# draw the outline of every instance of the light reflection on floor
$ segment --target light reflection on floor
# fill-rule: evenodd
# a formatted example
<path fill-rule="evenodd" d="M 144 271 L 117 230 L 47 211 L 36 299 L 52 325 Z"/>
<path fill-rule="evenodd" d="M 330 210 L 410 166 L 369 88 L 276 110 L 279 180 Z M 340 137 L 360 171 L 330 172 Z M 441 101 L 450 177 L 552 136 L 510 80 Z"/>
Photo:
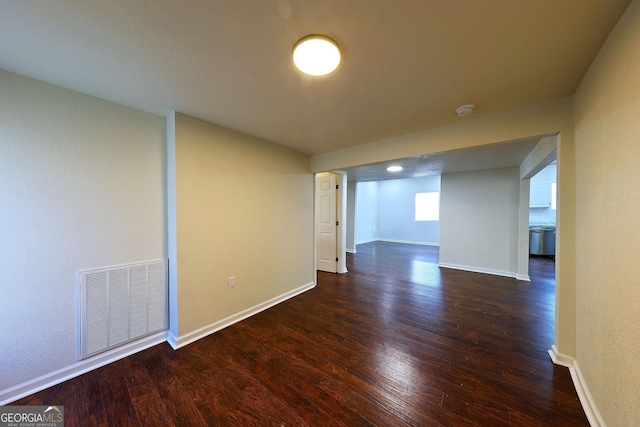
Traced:
<path fill-rule="evenodd" d="M 389 348 L 388 343 L 381 343 L 376 354 L 376 364 L 378 372 L 381 374 L 381 378 L 393 378 L 397 385 L 393 388 L 398 392 L 413 390 L 423 382 L 421 376 L 426 374 L 420 371 L 412 356 L 408 354 L 401 348 L 395 345 Z"/>
<path fill-rule="evenodd" d="M 410 280 L 415 283 L 437 287 L 440 287 L 440 267 L 432 262 L 428 262 L 417 260 L 412 260 L 411 267 Z"/>

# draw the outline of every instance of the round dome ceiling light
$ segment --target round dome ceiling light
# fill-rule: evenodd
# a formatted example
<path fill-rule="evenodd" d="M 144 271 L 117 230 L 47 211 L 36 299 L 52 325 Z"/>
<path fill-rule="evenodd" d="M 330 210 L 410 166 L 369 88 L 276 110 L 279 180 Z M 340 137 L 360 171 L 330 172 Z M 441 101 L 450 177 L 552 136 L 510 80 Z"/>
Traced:
<path fill-rule="evenodd" d="M 389 166 L 387 169 L 388 172 L 399 172 L 403 170 L 403 167 L 398 165 L 393 165 L 395 166 Z"/>
<path fill-rule="evenodd" d="M 296 68 L 303 73 L 312 76 L 322 76 L 330 74 L 340 65 L 341 59 L 341 52 L 337 43 L 332 39 L 326 36 L 320 35 L 309 35 L 299 40 L 293 47 L 292 56 L 293 62 Z"/>
<path fill-rule="evenodd" d="M 474 111 L 476 105 L 472 104 L 469 104 L 458 107 L 455 111 L 459 117 L 463 117 L 470 114 Z"/>

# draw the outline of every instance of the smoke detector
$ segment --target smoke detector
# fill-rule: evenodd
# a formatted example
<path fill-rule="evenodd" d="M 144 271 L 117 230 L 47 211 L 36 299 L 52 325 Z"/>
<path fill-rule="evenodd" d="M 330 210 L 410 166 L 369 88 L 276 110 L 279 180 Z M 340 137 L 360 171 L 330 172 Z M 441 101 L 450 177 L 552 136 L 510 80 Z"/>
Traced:
<path fill-rule="evenodd" d="M 476 105 L 472 104 L 469 104 L 458 107 L 455 111 L 459 117 L 463 117 L 470 114 L 474 111 Z"/>

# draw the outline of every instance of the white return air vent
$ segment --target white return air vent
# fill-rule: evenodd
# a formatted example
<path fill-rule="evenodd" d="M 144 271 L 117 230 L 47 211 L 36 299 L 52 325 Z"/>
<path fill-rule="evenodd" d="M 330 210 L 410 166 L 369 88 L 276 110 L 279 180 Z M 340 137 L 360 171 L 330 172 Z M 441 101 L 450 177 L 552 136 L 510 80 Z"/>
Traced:
<path fill-rule="evenodd" d="M 79 358 L 83 359 L 112 348 L 167 328 L 167 294 L 165 262 L 161 260 L 146 263 L 132 264 L 79 272 L 78 278 L 79 286 L 79 311 L 80 323 L 79 346 Z"/>

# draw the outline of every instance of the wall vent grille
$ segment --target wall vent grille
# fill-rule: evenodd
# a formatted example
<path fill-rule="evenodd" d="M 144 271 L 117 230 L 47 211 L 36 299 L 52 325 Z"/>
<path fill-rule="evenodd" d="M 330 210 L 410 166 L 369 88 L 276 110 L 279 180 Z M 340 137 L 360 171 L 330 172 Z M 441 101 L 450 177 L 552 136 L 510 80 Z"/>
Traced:
<path fill-rule="evenodd" d="M 167 328 L 167 295 L 166 266 L 164 260 L 143 263 L 124 265 L 78 272 L 80 329 L 79 340 L 79 359 L 83 359 Z"/>

